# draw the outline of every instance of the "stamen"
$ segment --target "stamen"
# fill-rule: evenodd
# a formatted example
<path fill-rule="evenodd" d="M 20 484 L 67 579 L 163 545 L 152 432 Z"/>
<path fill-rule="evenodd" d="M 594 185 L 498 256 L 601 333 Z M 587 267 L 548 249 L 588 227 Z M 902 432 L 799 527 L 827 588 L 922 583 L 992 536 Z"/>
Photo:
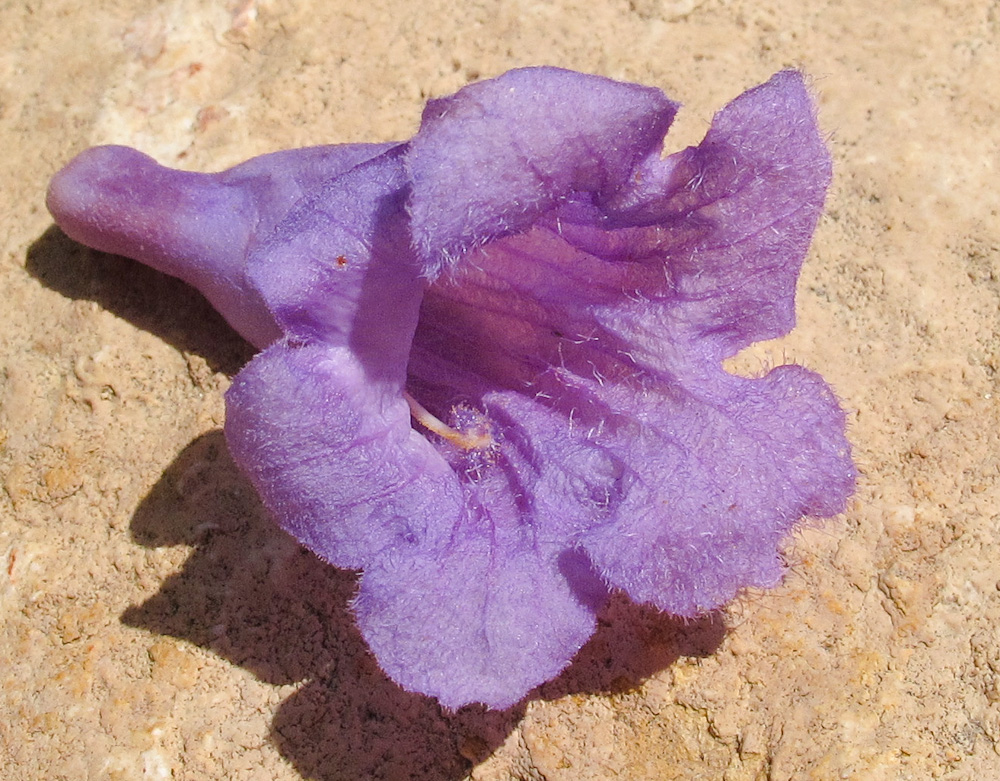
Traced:
<path fill-rule="evenodd" d="M 409 406 L 413 419 L 429 430 L 464 450 L 473 450 L 487 447 L 493 443 L 493 439 L 488 429 L 476 431 L 459 431 L 447 425 L 422 406 L 408 391 L 404 390 L 403 395 Z"/>

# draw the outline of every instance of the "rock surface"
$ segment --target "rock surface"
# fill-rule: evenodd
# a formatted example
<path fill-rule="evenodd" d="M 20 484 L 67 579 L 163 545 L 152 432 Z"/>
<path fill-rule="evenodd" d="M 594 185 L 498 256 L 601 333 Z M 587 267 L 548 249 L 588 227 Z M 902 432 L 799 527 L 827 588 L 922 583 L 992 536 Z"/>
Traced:
<path fill-rule="evenodd" d="M 0 52 L 0 279 L 5 299 L 0 324 L 0 763 L 9 779 L 610 779 L 985 779 L 1000 776 L 1000 205 L 996 180 L 1000 151 L 1000 15 L 986 2 L 796 2 L 789 0 L 422 2 L 135 0 L 45 0 L 0 6 L 7 45 Z M 863 477 L 847 516 L 810 527 L 790 542 L 786 582 L 773 592 L 748 594 L 723 613 L 687 625 L 617 600 L 605 611 L 599 633 L 567 671 L 513 713 L 445 712 L 430 700 L 401 692 L 374 666 L 349 617 L 353 576 L 325 567 L 273 527 L 226 453 L 221 393 L 251 350 L 186 286 L 125 261 L 77 246 L 55 229 L 43 205 L 46 182 L 74 153 L 97 143 L 126 143 L 180 168 L 215 170 L 288 145 L 400 139 L 413 133 L 424 100 L 515 66 L 548 63 L 656 85 L 686 105 L 668 142 L 671 151 L 700 139 L 715 108 L 782 67 L 798 66 L 811 73 L 835 156 L 835 182 L 799 287 L 797 331 L 734 359 L 740 372 L 795 359 L 825 374 L 852 413 L 850 433 Z"/>

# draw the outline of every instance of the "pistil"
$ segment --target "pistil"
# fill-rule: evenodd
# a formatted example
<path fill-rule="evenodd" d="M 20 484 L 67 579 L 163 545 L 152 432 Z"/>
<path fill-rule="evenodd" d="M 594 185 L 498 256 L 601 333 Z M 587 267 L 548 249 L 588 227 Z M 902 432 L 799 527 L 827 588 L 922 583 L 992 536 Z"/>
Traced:
<path fill-rule="evenodd" d="M 494 442 L 488 428 L 478 430 L 460 431 L 448 425 L 431 413 L 416 400 L 408 391 L 404 390 L 403 394 L 409 406 L 413 419 L 430 431 L 440 436 L 457 447 L 467 451 L 485 448 Z"/>

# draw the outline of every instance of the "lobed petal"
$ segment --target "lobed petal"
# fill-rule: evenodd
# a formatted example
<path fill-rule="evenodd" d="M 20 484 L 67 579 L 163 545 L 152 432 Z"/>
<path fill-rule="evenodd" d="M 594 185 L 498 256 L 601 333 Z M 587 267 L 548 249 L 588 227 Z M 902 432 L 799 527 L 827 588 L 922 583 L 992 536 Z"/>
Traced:
<path fill-rule="evenodd" d="M 692 342 L 707 359 L 722 360 L 756 341 L 782 336 L 794 326 L 795 283 L 821 212 L 831 173 L 831 159 L 815 119 L 815 110 L 800 72 L 784 71 L 736 98 L 718 113 L 702 143 L 662 161 L 645 161 L 640 184 L 622 195 L 607 216 L 610 225 L 647 226 L 645 238 L 663 237 L 661 252 L 667 274 L 641 292 L 657 302 L 669 301 L 675 322 L 673 338 Z"/>
<path fill-rule="evenodd" d="M 360 629 L 385 672 L 404 688 L 437 697 L 446 708 L 457 708 L 475 701 L 495 708 L 506 708 L 520 701 L 528 691 L 557 675 L 592 634 L 596 623 L 595 609 L 605 594 L 584 560 L 565 553 L 561 545 L 536 546 L 525 531 L 505 534 L 490 526 L 490 514 L 470 505 L 467 517 L 454 528 L 453 541 L 443 552 L 431 556 L 420 550 L 414 555 L 389 555 L 365 570 L 354 608 Z"/>
<path fill-rule="evenodd" d="M 236 377 L 227 394 L 226 439 L 235 461 L 246 472 L 281 526 L 322 558 L 340 567 L 365 568 L 390 551 L 400 553 L 414 547 L 430 553 L 445 546 L 455 519 L 463 514 L 463 496 L 450 466 L 425 438 L 411 428 L 409 410 L 399 393 L 373 387 L 365 369 L 348 348 L 321 344 L 291 345 L 281 341 L 256 356 Z"/>
<path fill-rule="evenodd" d="M 576 191 L 592 193 L 598 198 L 610 198 L 625 185 L 640 160 L 657 152 L 678 107 L 658 90 L 551 67 L 515 69 L 497 78 L 470 85 L 451 96 L 428 102 L 419 132 L 412 141 L 406 164 L 413 186 L 410 207 L 413 241 L 431 278 L 454 265 L 463 253 L 486 242 L 530 227 L 539 215 Z"/>
<path fill-rule="evenodd" d="M 619 503 L 614 521 L 596 526 L 576 538 L 609 584 L 622 589 L 639 602 L 650 603 L 671 614 L 692 617 L 721 606 L 747 586 L 772 587 L 782 575 L 780 544 L 804 515 L 827 516 L 843 511 L 856 477 L 844 433 L 844 414 L 826 385 L 816 374 L 796 366 L 781 366 L 759 379 L 734 378 L 720 371 L 712 385 L 700 379 L 696 387 L 682 387 L 670 395 L 653 392 L 632 400 L 592 385 L 591 394 L 619 414 L 630 414 L 637 423 L 627 438 L 601 437 L 609 451 L 622 461 L 630 489 Z"/>

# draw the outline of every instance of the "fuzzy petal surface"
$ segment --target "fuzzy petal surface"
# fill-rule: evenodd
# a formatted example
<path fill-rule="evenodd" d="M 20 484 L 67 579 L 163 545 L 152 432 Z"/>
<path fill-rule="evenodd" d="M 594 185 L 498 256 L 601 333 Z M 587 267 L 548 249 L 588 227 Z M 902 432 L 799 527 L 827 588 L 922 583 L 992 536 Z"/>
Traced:
<path fill-rule="evenodd" d="M 509 460 L 522 457 L 516 489 L 527 507 L 546 505 L 545 527 L 586 551 L 608 584 L 674 614 L 693 616 L 727 602 L 743 586 L 774 586 L 782 571 L 778 545 L 803 515 L 831 515 L 843 509 L 855 478 L 839 404 L 820 377 L 799 367 L 780 367 L 759 380 L 728 376 L 719 362 L 748 343 L 787 332 L 794 323 L 794 283 L 820 211 L 829 175 L 829 157 L 814 122 L 809 97 L 798 74 L 784 73 L 739 98 L 718 114 L 703 144 L 663 160 L 644 161 L 646 175 L 633 191 L 619 190 L 615 209 L 600 208 L 590 196 L 566 200 L 527 231 L 492 243 L 468 258 L 468 268 L 454 284 L 435 284 L 425 297 L 410 364 L 411 386 L 443 414 L 459 398 L 482 408 L 499 429 L 500 449 Z M 572 479 L 553 477 L 554 465 L 576 464 Z"/>
<path fill-rule="evenodd" d="M 413 184 L 410 210 L 414 243 L 431 277 L 454 264 L 464 252 L 496 238 L 529 228 L 539 215 L 576 190 L 589 192 L 608 198 L 624 185 L 643 156 L 658 152 L 678 106 L 655 89 L 551 67 L 515 69 L 495 79 L 469 85 L 454 95 L 428 102 L 419 133 L 412 141 L 406 164 Z"/>

